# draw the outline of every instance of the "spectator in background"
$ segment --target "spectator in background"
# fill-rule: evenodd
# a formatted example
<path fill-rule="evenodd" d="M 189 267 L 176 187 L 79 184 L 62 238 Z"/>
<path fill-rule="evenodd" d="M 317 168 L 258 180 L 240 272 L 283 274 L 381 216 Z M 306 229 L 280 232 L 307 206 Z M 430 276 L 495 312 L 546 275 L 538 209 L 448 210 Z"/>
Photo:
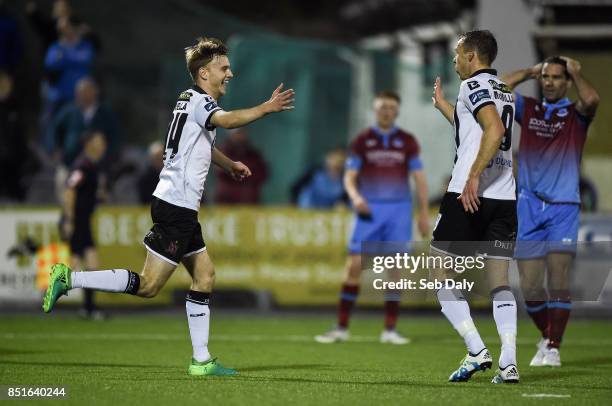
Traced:
<path fill-rule="evenodd" d="M 50 16 L 46 16 L 39 8 L 36 1 L 29 1 L 26 5 L 25 11 L 30 22 L 42 42 L 43 46 L 45 50 L 59 38 L 57 31 L 57 24 L 60 19 L 70 17 L 73 13 L 70 3 L 66 0 L 54 0 Z M 101 51 L 101 42 L 99 38 L 90 28 L 87 24 L 81 23 L 78 28 L 80 33 L 84 39 L 90 41 L 97 52 Z"/>
<path fill-rule="evenodd" d="M 53 2 L 51 16 L 44 15 L 39 8 L 36 1 L 29 1 L 26 5 L 25 12 L 32 26 L 42 42 L 45 50 L 53 43 L 58 40 L 57 23 L 60 18 L 70 17 L 72 10 L 70 4 L 67 0 L 56 0 Z"/>
<path fill-rule="evenodd" d="M 4 0 L 0 0 L 0 71 L 4 71 L 5 74 L 14 75 L 17 66 L 21 59 L 23 52 L 23 46 L 19 29 L 16 19 L 10 14 L 4 3 Z"/>
<path fill-rule="evenodd" d="M 163 166 L 163 157 L 164 147 L 162 143 L 157 141 L 149 145 L 149 161 L 147 166 L 140 176 L 138 183 L 140 204 L 150 204 L 153 200 L 152 194 L 156 187 L 159 180 L 159 175 Z"/>
<path fill-rule="evenodd" d="M 347 196 L 344 190 L 343 181 L 344 165 L 346 158 L 346 153 L 344 149 L 340 148 L 336 148 L 326 152 L 324 167 L 320 166 L 311 171 L 297 183 L 297 203 L 300 208 L 331 208 L 339 204 L 347 204 Z"/>
<path fill-rule="evenodd" d="M 75 93 L 75 102 L 67 105 L 57 114 L 52 123 L 50 131 L 54 155 L 60 160 L 56 173 L 56 190 L 58 197 L 62 196 L 68 168 L 72 166 L 78 155 L 82 152 L 83 144 L 83 134 L 92 130 L 99 130 L 105 135 L 106 143 L 105 154 L 101 164 L 104 171 L 108 171 L 110 166 L 117 161 L 119 138 L 119 133 L 117 120 L 111 109 L 99 101 L 99 90 L 95 81 L 88 76 L 78 81 Z"/>
<path fill-rule="evenodd" d="M 52 123 L 51 132 L 54 149 L 54 153 L 58 155 L 65 166 L 70 167 L 83 148 L 81 137 L 85 131 L 93 129 L 101 130 L 105 134 L 108 146 L 104 159 L 105 163 L 110 160 L 114 160 L 118 152 L 119 134 L 117 118 L 112 110 L 106 105 L 100 102 L 100 92 L 97 84 L 91 77 L 84 77 L 77 82 L 75 93 L 75 101 L 63 107 L 56 116 Z"/>
<path fill-rule="evenodd" d="M 22 131 L 22 124 L 19 113 L 18 104 L 15 97 L 14 84 L 11 76 L 7 73 L 0 70 L 0 172 L 3 176 L 0 185 L 0 197 L 6 197 L 10 199 L 22 200 L 25 196 L 25 188 L 21 181 L 25 165 L 28 157 L 26 141 Z"/>
<path fill-rule="evenodd" d="M 242 181 L 241 188 L 237 187 L 234 179 L 227 173 L 223 171 L 218 174 L 217 179 L 216 197 L 215 202 L 221 204 L 259 204 L 260 200 L 260 190 L 268 175 L 267 165 L 260 153 L 249 141 L 247 133 L 245 129 L 242 128 L 231 131 L 227 141 L 219 148 L 223 153 L 231 157 L 235 160 L 243 163 L 250 168 L 252 172 L 252 176 Z"/>
<path fill-rule="evenodd" d="M 79 80 L 90 75 L 95 55 L 95 51 L 91 42 L 83 39 L 79 29 L 81 22 L 73 16 L 63 17 L 58 20 L 57 28 L 59 36 L 59 40 L 51 44 L 46 54 L 44 64 L 47 78 L 44 93 L 44 110 L 41 124 L 46 136 L 45 146 L 51 153 L 53 146 L 52 134 L 45 131 L 61 108 L 73 100 L 76 86 Z"/>
<path fill-rule="evenodd" d="M 99 268 L 98 257 L 91 229 L 91 222 L 97 203 L 106 199 L 106 189 L 104 177 L 100 170 L 100 163 L 106 152 L 106 142 L 104 134 L 98 131 L 90 131 L 83 136 L 83 152 L 75 162 L 67 181 L 62 202 L 62 216 L 60 220 L 60 234 L 64 240 L 69 242 L 71 254 L 71 265 L 73 269 L 92 270 Z M 82 313 L 84 317 L 94 319 L 101 319 L 105 317 L 94 305 L 94 290 L 84 289 L 84 305 Z"/>

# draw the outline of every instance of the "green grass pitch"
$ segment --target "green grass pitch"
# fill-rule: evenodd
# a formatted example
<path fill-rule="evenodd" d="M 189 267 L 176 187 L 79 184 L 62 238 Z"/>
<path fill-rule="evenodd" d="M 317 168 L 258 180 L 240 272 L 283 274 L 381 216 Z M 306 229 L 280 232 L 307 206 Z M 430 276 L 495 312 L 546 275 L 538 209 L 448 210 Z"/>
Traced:
<path fill-rule="evenodd" d="M 494 385 L 490 383 L 493 372 L 477 373 L 469 383 L 450 384 L 446 380 L 465 353 L 462 342 L 443 317 L 403 317 L 399 328 L 414 341 L 403 347 L 376 343 L 383 317 L 358 316 L 353 319 L 351 332 L 358 340 L 349 343 L 328 345 L 316 344 L 310 337 L 325 330 L 333 323 L 333 315 L 240 316 L 221 312 L 212 314 L 210 350 L 225 365 L 240 370 L 238 377 L 214 378 L 191 377 L 185 374 L 192 352 L 184 313 L 158 315 L 118 315 L 106 322 L 83 321 L 63 312 L 58 314 L 31 316 L 0 316 L 0 385 L 66 385 L 70 396 L 59 404 L 170 405 L 346 404 L 351 405 L 421 404 L 486 405 L 526 404 L 610 404 L 612 397 L 612 322 L 571 320 L 562 350 L 563 368 L 529 368 L 528 363 L 535 350 L 537 333 L 528 320 L 521 320 L 519 327 L 518 352 L 521 383 L 517 385 Z M 475 320 L 495 360 L 499 354 L 499 344 L 492 319 L 483 316 Z"/>

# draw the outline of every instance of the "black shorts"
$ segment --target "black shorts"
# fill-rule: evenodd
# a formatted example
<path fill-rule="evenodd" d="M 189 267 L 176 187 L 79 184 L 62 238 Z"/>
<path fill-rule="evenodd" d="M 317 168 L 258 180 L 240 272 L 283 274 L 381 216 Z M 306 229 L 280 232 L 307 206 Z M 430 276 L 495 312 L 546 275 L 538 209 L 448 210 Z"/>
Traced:
<path fill-rule="evenodd" d="M 506 259 L 512 259 L 517 230 L 516 200 L 502 200 L 479 197 L 480 203 L 478 211 L 471 213 L 465 211 L 461 201 L 457 199 L 460 194 L 447 192 L 443 198 L 434 230 L 431 245 L 435 250 L 452 255 L 467 256 L 478 254 L 491 258 Z"/>
<path fill-rule="evenodd" d="M 202 235 L 201 227 L 198 221 L 198 212 L 193 210 L 173 205 L 155 197 L 151 205 L 151 214 L 153 226 L 144 238 L 144 243 L 147 249 L 155 255 L 176 266 L 184 256 L 189 256 L 204 251 L 206 248 Z"/>
<path fill-rule="evenodd" d="M 93 239 L 91 227 L 91 218 L 89 216 L 82 218 L 76 218 L 74 224 L 74 230 L 69 242 L 71 254 L 83 258 L 86 250 L 91 248 L 95 248 L 95 243 Z"/>

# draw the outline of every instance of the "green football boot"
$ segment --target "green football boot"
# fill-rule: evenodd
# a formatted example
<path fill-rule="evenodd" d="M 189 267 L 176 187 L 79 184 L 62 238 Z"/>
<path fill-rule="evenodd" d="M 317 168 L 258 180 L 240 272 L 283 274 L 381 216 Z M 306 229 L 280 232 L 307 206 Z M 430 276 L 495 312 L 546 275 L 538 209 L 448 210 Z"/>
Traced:
<path fill-rule="evenodd" d="M 43 303 L 43 309 L 45 313 L 49 313 L 53 308 L 56 302 L 62 295 L 66 295 L 71 288 L 71 269 L 63 263 L 58 263 L 52 266 L 52 271 L 50 275 L 49 284 L 44 296 Z"/>
<path fill-rule="evenodd" d="M 224 367 L 218 363 L 216 358 L 203 362 L 199 362 L 192 358 L 191 364 L 188 370 L 189 375 L 198 376 L 231 376 L 239 374 L 236 370 Z"/>

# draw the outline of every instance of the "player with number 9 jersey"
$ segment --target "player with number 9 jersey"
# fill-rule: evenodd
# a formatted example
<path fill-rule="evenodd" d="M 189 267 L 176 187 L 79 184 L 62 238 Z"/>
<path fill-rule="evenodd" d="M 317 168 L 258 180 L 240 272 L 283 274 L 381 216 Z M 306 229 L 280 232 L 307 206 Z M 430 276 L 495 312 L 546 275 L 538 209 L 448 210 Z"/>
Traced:
<path fill-rule="evenodd" d="M 511 142 L 514 114 L 514 102 L 512 90 L 497 77 L 495 69 L 484 69 L 474 73 L 471 77 L 461 83 L 455 111 L 454 123 L 456 150 L 456 157 L 448 192 L 462 193 L 465 184 L 471 167 L 479 151 L 483 131 L 477 119 L 478 110 L 488 105 L 494 105 L 499 114 L 505 129 L 504 137 L 498 151 L 480 176 L 478 196 L 494 199 L 509 200 L 515 200 L 515 182 L 512 170 L 512 159 Z"/>

